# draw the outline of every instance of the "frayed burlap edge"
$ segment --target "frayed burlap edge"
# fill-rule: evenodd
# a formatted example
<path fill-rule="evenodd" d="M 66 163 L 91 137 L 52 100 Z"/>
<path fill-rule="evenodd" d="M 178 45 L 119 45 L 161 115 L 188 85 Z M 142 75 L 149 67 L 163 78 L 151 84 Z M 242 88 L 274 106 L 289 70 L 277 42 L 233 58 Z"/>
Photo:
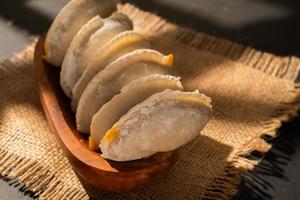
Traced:
<path fill-rule="evenodd" d="M 1 176 L 4 180 L 8 182 L 10 186 L 14 187 L 18 187 L 20 191 L 24 192 L 27 196 L 28 193 L 32 198 L 38 197 L 41 199 L 89 199 L 85 192 L 79 191 L 78 189 L 66 187 L 65 184 L 56 178 L 55 174 L 41 167 L 39 163 L 31 160 L 30 158 L 21 157 L 13 153 L 4 150 L 0 150 L 0 155 L 1 157 L 0 162 L 0 166 Z"/>
<path fill-rule="evenodd" d="M 299 73 L 300 67 L 300 59 L 295 57 L 280 57 L 267 53 L 257 51 L 249 47 L 245 47 L 233 42 L 201 33 L 174 25 L 159 17 L 150 13 L 142 11 L 128 3 L 119 7 L 119 10 L 128 13 L 138 23 L 147 24 L 146 28 L 155 32 L 163 31 L 171 28 L 176 30 L 167 34 L 168 35 L 186 44 L 199 50 L 208 52 L 212 54 L 216 54 L 241 63 L 270 75 L 293 82 L 295 81 Z M 300 86 L 294 82 L 294 88 L 290 93 L 290 97 L 285 102 L 281 102 L 279 107 L 270 117 L 271 119 L 261 124 L 262 130 L 258 132 L 254 138 L 243 145 L 236 154 L 232 163 L 228 164 L 222 173 L 212 181 L 212 184 L 206 189 L 204 198 L 211 199 L 226 199 L 230 198 L 236 194 L 240 178 L 241 173 L 251 169 L 261 161 L 259 160 L 251 160 L 243 156 L 253 151 L 266 152 L 270 150 L 271 145 L 264 141 L 261 137 L 266 134 L 275 138 L 277 129 L 281 126 L 282 122 L 286 121 L 295 116 L 300 108 Z M 56 178 L 55 174 L 41 167 L 39 163 L 24 157 L 20 157 L 12 152 L 5 151 L 0 149 L 0 175 L 11 185 L 17 187 L 21 187 L 20 190 L 26 193 L 31 193 L 33 197 L 38 197 L 41 199 L 88 199 L 87 194 L 77 189 L 71 189 L 66 187 L 61 181 Z M 1 62 L 0 70 L 1 74 L 10 74 L 20 66 L 33 63 L 32 62 L 35 43 L 23 51 Z"/>
<path fill-rule="evenodd" d="M 230 163 L 226 166 L 224 172 L 217 177 L 207 189 L 204 196 L 209 199 L 228 199 L 234 196 L 237 191 L 237 187 L 240 182 L 241 173 L 252 169 L 262 160 L 253 160 L 244 156 L 256 151 L 263 153 L 267 153 L 273 146 L 265 141 L 262 136 L 267 135 L 272 137 L 276 137 L 277 130 L 281 126 L 283 122 L 287 121 L 292 118 L 296 117 L 300 107 L 300 85 L 295 82 L 299 75 L 300 69 L 300 58 L 293 56 L 281 57 L 268 53 L 259 51 L 222 38 L 215 37 L 173 24 L 168 22 L 164 19 L 152 13 L 143 11 L 130 4 L 120 5 L 119 10 L 129 15 L 130 18 L 135 20 L 138 25 L 145 28 L 144 32 L 151 31 L 151 32 L 163 34 L 167 37 L 171 37 L 201 51 L 205 51 L 209 53 L 218 55 L 223 57 L 240 63 L 269 75 L 292 82 L 295 88 L 289 92 L 289 98 L 284 102 L 280 102 L 278 109 L 273 112 L 270 116 L 270 120 L 265 121 L 261 125 L 262 129 L 251 140 L 246 142 L 237 152 Z M 230 169 L 235 168 L 234 171 Z"/>
<path fill-rule="evenodd" d="M 42 167 L 41 168 L 41 164 L 28 158 L 18 155 L 13 152 L 11 152 L 4 150 L 0 148 L 0 175 L 3 180 L 7 181 L 10 186 L 20 188 L 18 189 L 26 195 L 29 195 L 34 198 L 39 197 L 39 199 L 89 199 L 87 194 L 75 188 L 71 189 L 62 182 L 56 178 L 56 175 L 52 172 Z M 23 67 L 25 68 L 33 64 L 33 57 L 35 45 L 37 40 L 35 39 L 33 43 L 21 52 L 14 54 L 11 58 L 1 61 L 0 66 L 0 72 L 1 76 L 0 78 L 9 75 L 13 75 L 13 71 L 19 70 Z"/>
<path fill-rule="evenodd" d="M 282 57 L 276 56 L 272 54 L 256 50 L 250 47 L 247 47 L 231 41 L 202 33 L 170 23 L 164 19 L 152 13 L 143 11 L 133 5 L 127 3 L 118 7 L 119 11 L 129 15 L 130 19 L 134 19 L 134 23 L 143 28 L 143 32 L 148 32 L 163 34 L 166 36 L 173 38 L 199 50 L 208 52 L 212 54 L 216 54 L 234 61 L 239 62 L 270 75 L 287 80 L 295 81 L 300 70 L 300 59 L 294 56 Z"/>

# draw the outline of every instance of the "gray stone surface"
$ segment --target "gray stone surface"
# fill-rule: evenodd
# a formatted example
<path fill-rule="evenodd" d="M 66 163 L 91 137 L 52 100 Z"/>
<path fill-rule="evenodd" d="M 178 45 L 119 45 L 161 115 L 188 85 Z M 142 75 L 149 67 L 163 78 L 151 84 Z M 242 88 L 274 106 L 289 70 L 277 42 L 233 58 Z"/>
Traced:
<path fill-rule="evenodd" d="M 33 199 L 28 196 L 24 196 L 24 194 L 20 192 L 15 188 L 12 187 L 8 185 L 9 184 L 1 179 L 0 180 L 0 199 L 3 200 L 28 200 Z"/>
<path fill-rule="evenodd" d="M 46 18 L 48 21 L 47 25 L 56 15 L 61 8 L 65 5 L 68 0 L 41 0 L 37 1 L 33 0 L 22 1 L 16 0 L 1 0 L 0 7 L 0 60 L 5 58 L 11 55 L 16 52 L 20 51 L 29 44 L 30 44 L 32 40 L 32 36 L 45 31 L 44 22 Z M 25 28 L 37 27 L 33 33 L 30 29 Z M 23 9 L 28 9 L 29 15 Z M 27 24 L 23 27 L 22 24 Z"/>
<path fill-rule="evenodd" d="M 0 60 L 8 57 L 14 53 L 20 51 L 32 42 L 32 35 L 31 31 L 19 26 L 15 23 L 14 18 L 9 19 L 9 14 L 18 16 L 18 12 L 22 12 L 22 10 L 13 10 L 12 8 L 17 4 L 22 2 L 10 0 L 3 2 L 5 0 L 1 0 L 0 5 Z M 37 1 L 32 0 L 23 2 L 25 8 L 29 8 L 48 17 L 52 19 L 60 9 L 68 0 L 41 0 Z M 25 197 L 24 193 L 19 191 L 20 186 L 15 188 L 10 186 L 7 182 L 0 178 L 0 200 L 28 200 L 32 198 L 27 195 Z M 7 6 L 6 12 L 10 12 L 3 15 L 3 10 L 1 10 L 1 6 Z M 30 18 L 27 18 L 28 22 L 26 23 L 30 23 Z M 15 20 L 20 20 L 16 16 Z M 36 26 L 33 23 L 32 26 Z M 12 11 L 8 11 L 11 9 Z M 43 30 L 40 31 L 43 32 Z"/>
<path fill-rule="evenodd" d="M 0 42 L 1 46 L 0 51 L 0 60 L 9 56 L 15 52 L 19 51 L 24 48 L 24 47 L 30 43 L 30 34 L 26 32 L 26 31 L 14 26 L 12 21 L 6 21 L 5 19 L 1 18 L 0 19 Z"/>

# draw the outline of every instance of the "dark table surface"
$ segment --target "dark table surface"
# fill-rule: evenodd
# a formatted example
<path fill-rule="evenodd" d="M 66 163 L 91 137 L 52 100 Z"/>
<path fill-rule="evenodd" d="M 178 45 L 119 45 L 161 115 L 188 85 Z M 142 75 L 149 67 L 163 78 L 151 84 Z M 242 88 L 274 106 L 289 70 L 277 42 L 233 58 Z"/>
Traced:
<path fill-rule="evenodd" d="M 257 49 L 283 56 L 292 55 L 300 56 L 300 0 L 294 0 L 183 0 L 129 0 L 123 2 L 130 2 L 145 10 L 151 11 L 175 23 L 203 32 L 235 41 L 245 45 L 249 45 Z M 293 200 L 300 199 L 300 117 L 283 124 L 278 133 L 278 137 L 274 139 L 264 138 L 274 145 L 269 153 L 263 156 L 258 153 L 250 155 L 257 158 L 262 158 L 262 162 L 251 171 L 244 174 L 242 180 L 238 193 L 234 199 L 276 199 Z M 19 51 L 32 41 L 32 35 L 37 35 L 43 33 L 47 30 L 56 14 L 60 9 L 68 0 L 1 0 L 0 5 L 0 60 L 10 55 L 15 52 Z M 12 188 L 4 181 L 0 179 L 0 199 L 30 199 L 30 196 L 25 196 L 16 188 Z"/>

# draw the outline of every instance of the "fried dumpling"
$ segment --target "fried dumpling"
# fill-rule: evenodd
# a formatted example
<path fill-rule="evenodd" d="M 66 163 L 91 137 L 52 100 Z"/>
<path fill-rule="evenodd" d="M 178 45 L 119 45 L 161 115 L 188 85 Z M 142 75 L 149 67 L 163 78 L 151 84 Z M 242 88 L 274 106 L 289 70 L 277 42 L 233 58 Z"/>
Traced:
<path fill-rule="evenodd" d="M 72 90 L 75 84 L 80 77 L 84 70 L 87 66 L 91 59 L 93 59 L 96 54 L 97 50 L 100 49 L 116 35 L 124 31 L 132 29 L 132 23 L 129 18 L 125 15 L 121 13 L 116 12 L 108 18 L 104 19 L 98 16 L 95 17 L 82 27 L 78 33 L 74 38 L 69 48 L 68 49 L 62 65 L 61 78 L 61 85 L 65 93 L 72 99 Z"/>
<path fill-rule="evenodd" d="M 99 15 L 104 18 L 109 16 L 116 10 L 116 6 L 121 0 L 72 0 L 64 7 L 56 17 L 51 26 L 47 34 L 45 42 L 45 59 L 52 64 L 59 67 L 62 63 L 66 52 L 72 40 L 81 27 L 85 24 L 96 15 Z"/>
<path fill-rule="evenodd" d="M 99 145 L 102 138 L 109 129 L 118 121 L 121 116 L 127 112 L 130 108 L 143 101 L 153 94 L 160 92 L 166 89 L 181 90 L 183 89 L 182 85 L 179 78 L 173 76 L 167 75 L 162 75 L 154 74 L 133 81 L 121 89 L 121 92 L 113 97 L 108 103 L 104 104 L 98 112 L 93 116 L 91 125 L 89 145 L 91 149 L 97 149 Z"/>
<path fill-rule="evenodd" d="M 164 152 L 173 150 L 189 142 L 197 136 L 207 123 L 211 115 L 211 100 L 197 91 L 193 92 L 186 92 L 171 90 L 167 90 L 153 95 L 141 103 L 136 105 L 125 114 L 121 118 L 105 135 L 101 141 L 100 147 L 104 158 L 116 161 L 127 161 L 144 158 L 152 155 L 158 152 Z"/>
<path fill-rule="evenodd" d="M 90 128 L 91 121 L 94 114 L 107 102 L 116 94 L 120 92 L 121 88 L 126 85 L 131 81 L 139 78 L 145 76 L 152 74 L 169 74 L 173 61 L 173 55 L 165 56 L 158 52 L 154 50 L 144 49 L 140 49 L 124 55 L 119 58 L 110 64 L 102 70 L 93 78 L 84 91 L 79 101 L 77 110 L 76 115 L 77 129 L 83 133 L 88 133 Z"/>
<path fill-rule="evenodd" d="M 76 83 L 72 91 L 73 98 L 72 99 L 72 108 L 75 112 L 80 98 L 84 90 L 88 84 L 97 73 L 104 68 L 110 63 L 125 54 L 133 51 L 137 49 L 145 49 L 150 48 L 150 44 L 145 38 L 142 34 L 132 31 L 126 31 L 119 34 L 107 43 L 104 47 L 99 50 L 94 58 L 86 68 L 81 76 Z"/>

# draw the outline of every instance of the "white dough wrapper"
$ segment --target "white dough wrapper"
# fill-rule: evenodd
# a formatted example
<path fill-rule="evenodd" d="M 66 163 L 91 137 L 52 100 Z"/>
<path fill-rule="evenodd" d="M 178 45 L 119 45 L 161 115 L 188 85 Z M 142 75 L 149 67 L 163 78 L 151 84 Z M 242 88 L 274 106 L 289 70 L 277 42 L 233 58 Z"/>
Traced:
<path fill-rule="evenodd" d="M 126 31 L 117 35 L 98 51 L 95 57 L 90 62 L 79 79 L 76 83 L 72 91 L 73 98 L 72 99 L 72 111 L 76 111 L 78 104 L 80 98 L 84 90 L 89 83 L 92 79 L 99 71 L 103 69 L 109 64 L 115 60 L 123 55 L 131 52 L 137 49 L 146 49 L 150 48 L 150 44 L 145 38 L 142 34 L 132 31 Z"/>
<path fill-rule="evenodd" d="M 59 67 L 62 63 L 66 52 L 71 42 L 76 34 L 84 24 L 85 24 L 96 15 L 99 15 L 103 18 L 110 16 L 117 8 L 116 7 L 117 3 L 120 3 L 120 0 L 72 0 L 60 11 L 54 20 L 47 34 L 45 42 L 45 59 L 52 64 Z"/>
<path fill-rule="evenodd" d="M 93 18 L 81 28 L 74 38 L 69 47 L 66 54 L 62 66 L 60 83 L 64 91 L 68 97 L 72 98 L 72 90 L 74 86 L 87 66 L 90 62 L 95 56 L 98 50 L 100 49 L 115 36 L 124 31 L 132 29 L 132 23 L 129 18 L 125 15 L 121 13 L 116 12 L 108 18 L 102 19 L 99 15 Z"/>
<path fill-rule="evenodd" d="M 89 133 L 92 119 L 93 115 L 107 102 L 116 94 L 120 92 L 121 88 L 126 85 L 130 82 L 137 79 L 147 75 L 156 74 L 169 74 L 170 72 L 173 61 L 173 56 L 171 55 L 165 56 L 158 52 L 154 50 L 146 49 L 140 49 L 124 55 L 119 58 L 110 64 L 105 68 L 98 73 L 91 81 L 85 89 L 79 101 L 78 106 L 76 113 L 76 118 L 77 128 L 80 132 L 85 133 Z"/>
<path fill-rule="evenodd" d="M 141 103 L 136 105 L 125 114 L 121 118 L 105 135 L 101 141 L 100 147 L 104 158 L 116 161 L 127 161 L 139 159 L 147 157 L 159 152 L 165 152 L 173 150 L 187 143 L 197 137 L 208 121 L 212 113 L 211 106 L 211 99 L 201 94 L 197 91 L 193 92 L 187 92 L 166 90 L 164 91 L 153 95 Z"/>
<path fill-rule="evenodd" d="M 166 89 L 178 90 L 182 90 L 183 88 L 179 77 L 176 77 L 168 75 L 162 75 L 154 74 L 133 81 L 121 89 L 121 92 L 113 97 L 110 101 L 103 105 L 101 109 L 93 116 L 91 126 L 91 135 L 89 141 L 89 145 L 91 149 L 98 149 L 101 140 L 105 134 L 120 118 L 123 115 L 132 107 L 148 98 L 150 96 L 158 92 L 160 92 Z"/>

